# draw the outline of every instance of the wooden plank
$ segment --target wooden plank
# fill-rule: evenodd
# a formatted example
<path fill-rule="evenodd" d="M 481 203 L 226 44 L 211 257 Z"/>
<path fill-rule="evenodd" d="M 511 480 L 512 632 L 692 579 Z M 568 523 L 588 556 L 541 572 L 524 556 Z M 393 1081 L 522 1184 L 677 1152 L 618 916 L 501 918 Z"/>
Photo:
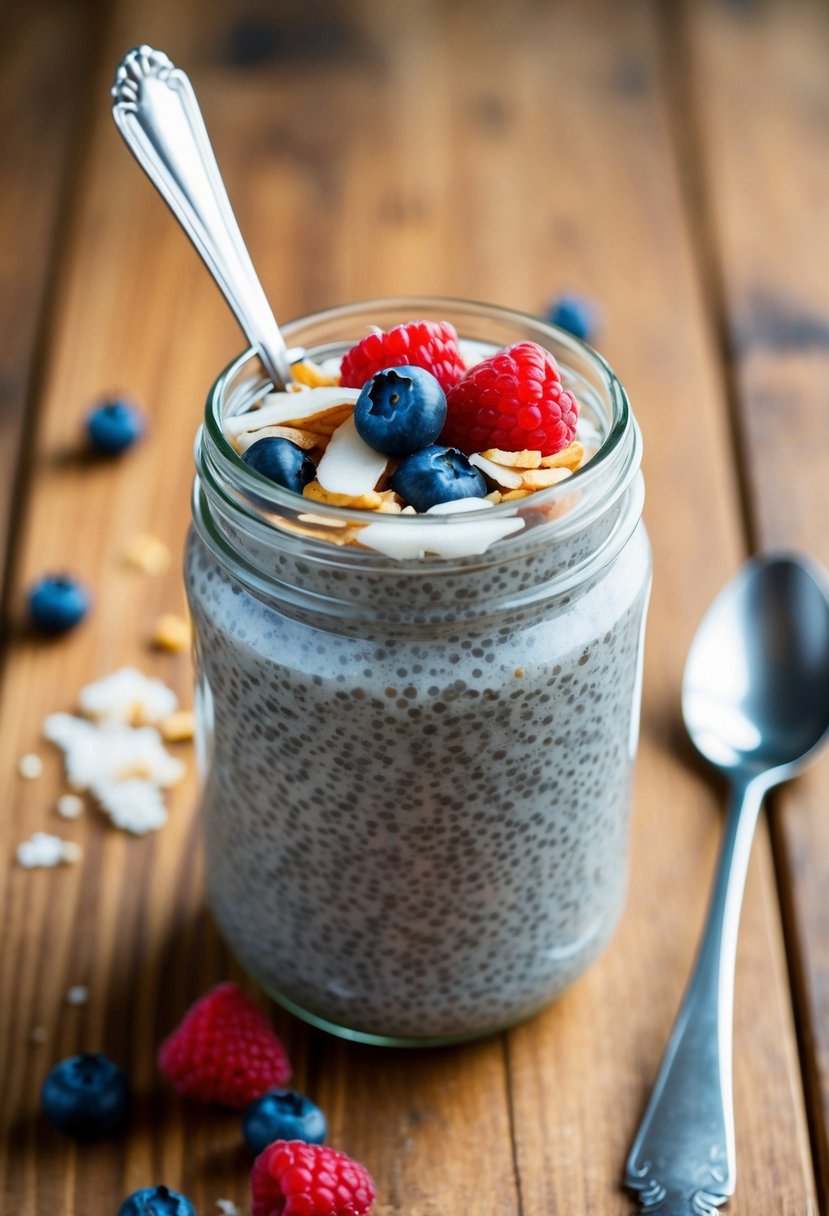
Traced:
<path fill-rule="evenodd" d="M 155 613 L 182 604 L 178 572 L 151 580 L 123 569 L 118 554 L 132 531 L 147 529 L 178 548 L 185 530 L 191 436 L 209 380 L 240 340 L 196 260 L 123 150 L 105 111 L 112 62 L 139 38 L 163 47 L 192 72 L 254 257 L 281 316 L 357 296 L 426 291 L 478 296 L 531 308 L 567 280 L 603 296 L 611 321 L 605 346 L 629 386 L 649 442 L 650 519 L 657 559 L 629 913 L 609 956 L 558 1007 L 509 1036 L 507 1071 L 502 1039 L 440 1053 L 384 1053 L 326 1040 L 278 1014 L 298 1071 L 332 1115 L 333 1141 L 367 1162 L 377 1175 L 382 1216 L 533 1214 L 559 1206 L 608 1213 L 630 1210 L 617 1181 L 691 959 L 716 840 L 719 798 L 689 765 L 673 723 L 684 651 L 704 606 L 743 552 L 718 372 L 695 279 L 655 76 L 656 44 L 646 10 L 597 3 L 542 9 L 526 0 L 483 17 L 479 5 L 386 7 L 376 2 L 245 18 L 195 2 L 121 2 L 96 82 L 101 104 L 61 289 L 61 310 L 43 393 L 43 427 L 36 453 L 37 484 L 22 542 L 21 581 L 65 557 L 96 587 L 99 610 L 87 626 L 58 646 L 17 646 L 0 700 L 4 856 L 34 829 L 51 825 L 58 762 L 39 783 L 24 784 L 13 775 L 17 756 L 36 745 L 40 721 L 87 679 L 133 660 L 188 694 L 187 664 L 146 652 L 145 633 Z M 127 841 L 91 816 L 64 830 L 87 850 L 83 868 L 27 875 L 12 867 L 0 877 L 6 948 L 0 957 L 1 1142 L 0 1197 L 22 1215 L 113 1209 L 127 1189 L 159 1179 L 185 1190 L 203 1212 L 221 1195 L 243 1203 L 245 1164 L 235 1118 L 189 1109 L 169 1098 L 153 1067 L 154 1047 L 188 1002 L 216 979 L 236 974 L 202 910 L 193 784 L 176 791 L 170 823 L 158 838 Z M 743 1179 L 735 1212 L 810 1212 L 813 1200 L 768 844 L 762 835 L 752 870 L 740 956 L 737 1025 L 746 1047 L 736 1074 Z M 126 1064 L 138 1090 L 138 1125 L 125 1142 L 77 1153 L 38 1119 L 37 1090 L 48 1063 L 72 1050 L 100 1045 Z M 152 413 L 152 437 L 117 467 L 71 460 L 77 421 L 65 402 L 84 402 L 106 382 L 126 385 Z M 70 983 L 89 984 L 90 1005 L 72 1011 L 63 998 Z M 690 474 L 688 453 L 704 437 L 705 475 Z M 45 1047 L 28 1044 L 33 1024 L 48 1029 Z M 755 1115 L 770 1104 L 775 1126 Z"/>
<path fill-rule="evenodd" d="M 684 25 L 688 54 L 685 108 L 693 123 L 689 135 L 699 145 L 708 220 L 709 273 L 719 283 L 722 338 L 731 355 L 737 424 L 744 443 L 747 501 L 757 548 L 796 546 L 829 567 L 829 536 L 826 529 L 826 475 L 829 464 L 829 282 L 825 273 L 829 242 L 829 12 L 821 0 L 796 0 L 789 4 L 736 6 L 710 0 L 685 6 Z M 829 765 L 825 760 L 777 797 L 774 824 L 779 875 L 786 909 L 789 954 L 796 994 L 823 1209 L 829 1201 L 829 943 L 825 892 L 829 873 Z"/>
<path fill-rule="evenodd" d="M 77 137 L 85 72 L 93 43 L 93 4 L 84 0 L 72 7 L 53 0 L 38 0 L 25 6 L 7 6 L 0 27 L 0 224 L 5 235 L 0 248 L 0 391 L 0 592 L 5 574 L 9 523 L 14 513 L 18 464 L 26 423 L 26 407 L 30 404 L 38 372 L 38 342 L 45 332 L 49 286 L 55 258 L 59 254 L 72 172 L 70 154 L 77 151 Z"/>

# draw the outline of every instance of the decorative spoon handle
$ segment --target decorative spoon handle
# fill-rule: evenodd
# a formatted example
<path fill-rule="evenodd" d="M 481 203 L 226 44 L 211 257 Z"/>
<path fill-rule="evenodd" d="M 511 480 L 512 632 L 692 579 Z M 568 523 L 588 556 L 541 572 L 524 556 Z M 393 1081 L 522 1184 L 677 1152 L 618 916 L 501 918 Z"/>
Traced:
<path fill-rule="evenodd" d="M 129 52 L 118 67 L 112 93 L 114 118 L 129 148 L 177 217 L 231 307 L 251 344 L 256 347 L 277 388 L 283 388 L 291 378 L 285 344 L 234 218 L 192 86 L 187 76 L 162 52 L 143 45 Z"/>
<path fill-rule="evenodd" d="M 643 1121 L 627 1161 L 625 1184 L 638 1192 L 643 1211 L 669 1216 L 711 1216 L 734 1192 L 736 1177 L 732 1088 L 732 1020 L 735 959 L 741 906 L 753 836 L 765 788 L 760 779 L 734 790 L 705 928 L 694 970 L 677 1016 Z"/>

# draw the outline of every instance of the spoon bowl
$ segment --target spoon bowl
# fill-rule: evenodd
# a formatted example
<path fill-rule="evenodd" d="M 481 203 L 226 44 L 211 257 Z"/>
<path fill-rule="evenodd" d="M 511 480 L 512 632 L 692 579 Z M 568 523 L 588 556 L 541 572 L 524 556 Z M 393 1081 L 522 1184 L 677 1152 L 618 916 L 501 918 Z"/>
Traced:
<path fill-rule="evenodd" d="M 823 742 L 829 730 L 829 602 L 821 573 L 802 560 L 785 555 L 769 555 L 750 560 L 713 603 L 698 630 L 688 656 L 682 690 L 683 719 L 696 748 L 714 765 L 729 774 L 738 770 L 748 774 L 767 773 L 769 786 L 791 777 Z"/>

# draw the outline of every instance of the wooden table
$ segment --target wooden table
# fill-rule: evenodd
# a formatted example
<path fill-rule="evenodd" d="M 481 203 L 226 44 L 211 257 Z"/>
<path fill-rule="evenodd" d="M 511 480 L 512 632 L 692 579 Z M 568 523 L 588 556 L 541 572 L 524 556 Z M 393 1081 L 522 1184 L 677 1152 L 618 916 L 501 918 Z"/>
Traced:
<path fill-rule="evenodd" d="M 150 531 L 178 551 L 187 525 L 192 436 L 210 380 L 242 345 L 233 321 L 180 232 L 125 150 L 111 121 L 107 91 L 117 59 L 139 40 L 163 48 L 193 75 L 248 245 L 282 319 L 353 298 L 419 292 L 478 297 L 534 311 L 565 286 L 600 298 L 607 321 L 599 344 L 626 382 L 646 439 L 647 521 L 656 551 L 628 911 L 609 954 L 552 1010 L 508 1034 L 465 1048 L 407 1053 L 348 1046 L 273 1011 L 296 1065 L 296 1082 L 329 1112 L 332 1141 L 368 1164 L 378 1181 L 381 1216 L 540 1216 L 633 1211 L 619 1178 L 693 956 L 717 846 L 723 796 L 686 744 L 677 714 L 681 669 L 692 633 L 712 596 L 750 551 L 796 545 L 829 564 L 829 273 L 829 8 L 819 0 L 678 0 L 674 3 L 512 0 L 491 10 L 474 0 L 322 0 L 175 0 L 35 0 L 2 16 L 0 96 L 0 272 L 1 534 L 6 536 L 2 704 L 0 956 L 0 1212 L 107 1216 L 129 1190 L 161 1180 L 185 1191 L 205 1214 L 220 1196 L 245 1204 L 247 1167 L 236 1116 L 187 1108 L 168 1093 L 153 1064 L 156 1045 L 190 1001 L 219 979 L 239 976 L 203 906 L 194 782 L 176 790 L 169 826 L 144 840 L 125 837 L 92 811 L 72 825 L 55 816 L 60 761 L 39 738 L 45 714 L 71 705 L 79 686 L 128 662 L 164 678 L 189 699 L 188 661 L 151 652 L 146 639 L 156 614 L 184 606 L 178 565 L 156 578 L 125 569 L 121 550 L 135 532 Z M 829 1181 L 829 763 L 824 761 L 775 799 L 754 851 L 738 954 L 735 1089 L 740 1179 L 731 1212 L 773 1216 L 826 1212 Z M 134 1122 L 125 1138 L 79 1151 L 38 1115 L 38 1089 L 50 1064 L 76 1050 L 101 1048 L 125 1065 L 138 1095 Z M 45 645 L 21 628 L 23 589 L 41 572 L 71 568 L 95 588 L 95 615 L 66 640 Z M 136 395 L 153 418 L 151 438 L 120 462 L 90 462 L 80 451 L 80 417 L 97 394 L 120 388 Z M 12 861 L 16 846 L 36 829 L 57 831 L 83 845 L 82 865 L 27 873 Z M 18 777 L 18 757 L 36 749 L 47 765 L 38 782 Z M 73 1008 L 64 995 L 76 983 L 89 987 L 89 1003 Z"/>

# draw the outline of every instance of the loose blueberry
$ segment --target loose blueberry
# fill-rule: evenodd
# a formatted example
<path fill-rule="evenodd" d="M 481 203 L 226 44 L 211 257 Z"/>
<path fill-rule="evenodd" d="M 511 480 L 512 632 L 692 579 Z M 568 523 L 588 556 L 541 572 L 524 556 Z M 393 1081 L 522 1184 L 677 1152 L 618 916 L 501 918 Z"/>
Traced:
<path fill-rule="evenodd" d="M 41 1096 L 43 1110 L 47 1118 L 60 1130 L 80 1140 L 90 1141 L 99 1139 L 120 1129 L 125 1121 L 129 1106 L 129 1089 L 126 1079 L 120 1069 L 101 1053 L 87 1053 L 65 1059 L 53 1068 L 44 1081 Z"/>
<path fill-rule="evenodd" d="M 457 449 L 438 445 L 431 445 L 401 461 L 391 478 L 390 487 L 418 512 L 423 513 L 436 504 L 467 497 L 486 497 L 487 485 L 483 474 L 471 465 L 465 455 Z"/>
<path fill-rule="evenodd" d="M 266 478 L 285 488 L 301 494 L 305 486 L 316 477 L 315 465 L 302 449 L 287 439 L 278 437 L 266 437 L 255 442 L 242 456 L 243 461 Z"/>
<path fill-rule="evenodd" d="M 142 415 L 134 405 L 122 400 L 112 400 L 104 403 L 90 411 L 86 419 L 86 427 L 89 439 L 93 447 L 101 453 L 112 455 L 121 453 L 133 444 L 144 432 L 144 420 Z"/>
<path fill-rule="evenodd" d="M 43 633 L 57 634 L 67 632 L 82 621 L 89 611 L 90 599 L 84 587 L 67 574 L 42 577 L 30 590 L 28 596 L 28 610 L 32 624 Z"/>
<path fill-rule="evenodd" d="M 443 428 L 447 411 L 446 396 L 438 381 L 430 372 L 415 366 L 400 366 L 379 371 L 364 385 L 355 406 L 354 417 L 356 428 L 362 439 L 375 450 L 393 457 L 407 456 L 434 443 Z"/>
<path fill-rule="evenodd" d="M 595 305 L 586 298 L 573 294 L 563 295 L 552 302 L 547 313 L 547 320 L 552 324 L 559 326 L 583 341 L 592 341 L 598 327 L 598 317 Z"/>
<path fill-rule="evenodd" d="M 271 1090 L 249 1106 L 243 1114 L 243 1136 L 248 1147 L 256 1156 L 277 1139 L 300 1140 L 308 1143 L 323 1144 L 327 1130 L 327 1123 L 322 1111 L 306 1097 L 289 1090 Z"/>
<path fill-rule="evenodd" d="M 185 1196 L 162 1185 L 136 1191 L 126 1198 L 119 1207 L 117 1216 L 196 1216 L 194 1206 Z"/>

